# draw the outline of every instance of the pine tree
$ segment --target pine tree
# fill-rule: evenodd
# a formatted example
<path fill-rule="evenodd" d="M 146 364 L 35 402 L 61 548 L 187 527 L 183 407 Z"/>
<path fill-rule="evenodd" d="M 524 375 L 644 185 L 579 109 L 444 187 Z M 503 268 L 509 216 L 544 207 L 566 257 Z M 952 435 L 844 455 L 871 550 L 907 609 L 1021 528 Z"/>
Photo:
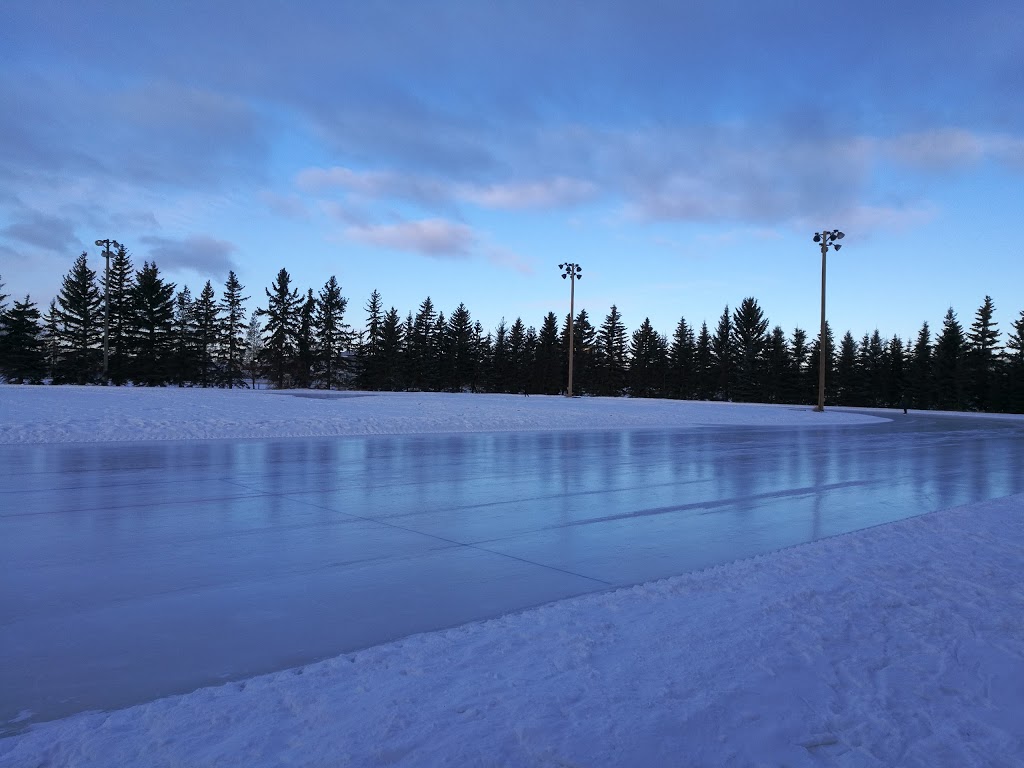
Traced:
<path fill-rule="evenodd" d="M 530 375 L 530 367 L 526 347 L 526 328 L 521 318 L 517 317 L 510 330 L 508 339 L 509 347 L 509 358 L 512 375 L 510 386 L 511 391 L 515 393 L 525 393 L 530 391 L 529 381 Z M 551 312 L 552 325 L 556 322 Z"/>
<path fill-rule="evenodd" d="M 965 402 L 966 376 L 966 355 L 967 345 L 962 328 L 951 306 L 943 319 L 943 327 L 936 340 L 934 359 L 936 401 L 939 408 L 947 410 L 962 410 Z"/>
<path fill-rule="evenodd" d="M 0 315 L 0 338 L 3 342 L 3 348 L 0 354 L 0 374 L 9 382 L 15 384 L 40 384 L 46 374 L 46 362 L 43 343 L 43 332 L 40 322 L 40 314 L 37 306 L 27 295 L 24 300 L 14 302 L 10 310 L 4 310 Z"/>
<path fill-rule="evenodd" d="M 732 391 L 733 399 L 746 402 L 764 400 L 763 383 L 765 364 L 764 355 L 767 342 L 768 321 L 755 298 L 747 296 L 733 313 L 729 337 L 733 360 L 733 382 Z"/>
<path fill-rule="evenodd" d="M 328 390 L 332 389 L 341 372 L 341 353 L 349 347 L 352 337 L 351 330 L 343 318 L 349 300 L 341 294 L 341 288 L 337 282 L 336 277 L 332 275 L 320 292 L 315 314 L 314 323 L 319 341 L 320 356 L 318 374 L 326 385 Z M 376 332 L 379 340 L 380 329 L 378 320 Z M 377 294 L 378 305 L 377 310 L 379 315 L 379 294 Z"/>
<path fill-rule="evenodd" d="M 213 386 L 224 379 L 217 370 L 218 342 L 224 337 L 219 316 L 219 309 L 212 283 L 208 279 L 194 305 L 194 318 L 195 348 L 197 372 L 197 383 L 203 387 Z"/>
<path fill-rule="evenodd" d="M 489 364 L 491 357 L 491 349 L 492 339 L 490 333 L 485 333 L 481 322 L 475 321 L 473 329 L 473 341 L 471 350 L 473 375 L 470 383 L 471 391 L 475 393 L 479 391 L 486 391 L 490 375 Z"/>
<path fill-rule="evenodd" d="M 134 320 L 133 346 L 135 355 L 131 367 L 131 379 L 137 384 L 149 386 L 160 386 L 166 384 L 173 372 L 170 367 L 172 348 L 172 328 L 175 317 L 175 284 L 166 282 L 160 277 L 157 265 L 147 261 L 136 275 L 131 296 Z M 187 344 L 187 338 L 181 342 Z"/>
<path fill-rule="evenodd" d="M 616 306 L 612 305 L 597 333 L 597 356 L 596 365 L 598 376 L 598 393 L 604 395 L 620 395 L 626 386 L 628 369 L 627 356 L 628 352 L 627 345 L 626 328 Z"/>
<path fill-rule="evenodd" d="M 434 335 L 437 317 L 432 300 L 429 296 L 419 306 L 417 313 L 412 323 L 411 333 L 407 336 L 409 387 L 418 390 L 429 390 L 434 388 L 439 363 Z"/>
<path fill-rule="evenodd" d="M 896 407 L 909 400 L 907 394 L 906 365 L 906 348 L 899 336 L 895 334 L 887 345 L 886 364 L 887 362 L 886 389 L 883 405 L 890 407 Z"/>
<path fill-rule="evenodd" d="M 60 329 L 62 354 L 53 377 L 57 383 L 68 382 L 82 384 L 95 382 L 101 371 L 103 322 L 100 291 L 96 281 L 96 273 L 87 266 L 87 255 L 84 251 L 76 260 L 70 272 L 64 277 L 62 287 L 57 299 L 59 309 L 57 315 Z"/>
<path fill-rule="evenodd" d="M 220 314 L 220 359 L 221 385 L 230 388 L 245 385 L 245 375 L 242 358 L 248 325 L 245 318 L 244 302 L 248 301 L 250 297 L 242 295 L 244 288 L 233 271 L 229 271 L 222 298 L 219 306 Z"/>
<path fill-rule="evenodd" d="M 826 403 L 834 403 L 836 394 L 833 390 L 833 383 L 835 376 L 834 336 L 830 325 L 826 320 L 824 345 L 825 349 L 825 383 Z M 812 402 L 817 403 L 820 374 L 820 366 L 822 341 L 820 330 L 810 348 L 808 357 L 809 361 L 808 369 Z"/>
<path fill-rule="evenodd" d="M 46 313 L 42 316 L 43 339 L 44 356 L 47 375 L 54 379 L 62 356 L 62 338 L 60 327 L 59 311 L 56 305 L 56 300 L 52 299 Z"/>
<path fill-rule="evenodd" d="M 693 329 L 688 325 L 684 317 L 681 317 L 673 334 L 672 339 L 668 352 L 668 362 L 669 380 L 667 393 L 670 397 L 686 399 L 691 399 L 696 396 L 696 371 L 695 367 L 696 341 Z"/>
<path fill-rule="evenodd" d="M 967 396 L 971 407 L 983 411 L 990 410 L 997 381 L 997 359 L 999 332 L 997 326 L 993 321 L 994 305 L 990 296 L 985 296 L 984 302 L 977 312 L 967 336 L 968 349 L 966 362 L 969 379 Z"/>
<path fill-rule="evenodd" d="M 295 365 L 296 353 L 296 342 L 299 330 L 299 309 L 301 301 L 297 289 L 291 289 L 291 278 L 286 269 L 282 267 L 270 289 L 264 289 L 269 303 L 267 308 L 258 310 L 257 315 L 266 317 L 266 324 L 263 330 L 264 349 L 263 354 L 275 387 L 281 389 L 291 384 L 291 373 Z"/>
<path fill-rule="evenodd" d="M 856 405 L 859 373 L 857 366 L 857 346 L 851 332 L 847 330 L 842 339 L 836 365 L 834 383 L 835 399 L 838 404 L 844 406 Z"/>
<path fill-rule="evenodd" d="M 728 305 L 727 304 L 717 324 L 715 333 L 711 338 L 712 363 L 714 372 L 714 388 L 712 394 L 713 399 L 729 401 L 732 396 L 733 365 L 732 334 L 731 319 Z"/>
<path fill-rule="evenodd" d="M 806 331 L 798 327 L 792 332 L 790 347 L 793 364 L 792 371 L 787 383 L 785 400 L 790 403 L 807 404 L 814 402 L 814 390 L 811 382 L 812 378 L 808 360 L 810 352 L 807 342 Z"/>
<path fill-rule="evenodd" d="M 504 317 L 502 317 L 496 329 L 492 347 L 490 371 L 491 375 L 489 386 L 492 391 L 505 393 L 511 391 L 511 366 L 507 325 Z"/>
<path fill-rule="evenodd" d="M 1011 323 L 1011 330 L 1007 338 L 1005 353 L 1005 360 L 1006 380 L 1004 388 L 1003 405 L 1004 410 L 1015 413 L 1024 413 L 1024 310 L 1022 310 L 1019 317 Z"/>

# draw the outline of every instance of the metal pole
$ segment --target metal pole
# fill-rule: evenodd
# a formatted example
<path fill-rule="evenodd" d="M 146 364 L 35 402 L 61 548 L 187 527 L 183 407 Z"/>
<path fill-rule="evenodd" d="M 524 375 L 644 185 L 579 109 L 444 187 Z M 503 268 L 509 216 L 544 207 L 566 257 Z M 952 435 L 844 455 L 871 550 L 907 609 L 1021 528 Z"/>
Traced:
<path fill-rule="evenodd" d="M 571 291 L 569 326 L 569 364 L 568 387 L 568 397 L 573 397 L 573 365 L 574 343 L 574 289 L 575 275 L 573 272 L 570 276 Z"/>
<path fill-rule="evenodd" d="M 818 401 L 815 411 L 824 412 L 825 390 L 826 359 L 829 352 L 826 331 L 826 311 L 825 307 L 826 293 L 826 257 L 828 246 L 828 239 L 823 234 L 821 245 L 822 260 L 821 275 L 821 320 L 819 342 L 819 368 Z"/>
<path fill-rule="evenodd" d="M 104 382 L 106 382 L 108 377 L 109 347 L 109 314 L 110 292 L 110 242 L 108 239 L 105 243 L 105 249 L 104 254 L 106 262 L 105 275 L 104 327 L 104 345 L 103 372 Z"/>

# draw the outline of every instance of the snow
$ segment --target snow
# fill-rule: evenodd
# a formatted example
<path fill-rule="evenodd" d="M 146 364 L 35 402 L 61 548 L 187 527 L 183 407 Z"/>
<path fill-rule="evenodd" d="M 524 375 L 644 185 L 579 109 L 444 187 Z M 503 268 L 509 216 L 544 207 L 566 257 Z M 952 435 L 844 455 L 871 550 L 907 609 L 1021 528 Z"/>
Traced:
<path fill-rule="evenodd" d="M 807 406 L 781 406 L 619 398 L 575 398 L 487 394 L 330 392 L 306 390 L 231 390 L 171 388 L 0 386 L 0 443 L 35 443 L 178 439 L 245 438 L 495 431 L 613 429 L 715 425 L 797 426 L 872 423 L 880 417 L 829 410 L 819 414 Z"/>
<path fill-rule="evenodd" d="M 80 714 L 0 740 L 0 766 L 452 766 L 677 765 L 1010 766 L 1024 764 L 1024 595 L 1021 576 L 1024 547 L 1024 494 L 912 518 L 661 581 L 566 600 L 492 620 L 411 637 L 311 665 L 110 712 Z M 197 438 L 402 431 L 620 427 L 715 424 L 785 425 L 872 422 L 855 414 L 782 407 L 500 396 L 394 394 L 324 400 L 275 393 L 0 387 L 0 442 Z"/>

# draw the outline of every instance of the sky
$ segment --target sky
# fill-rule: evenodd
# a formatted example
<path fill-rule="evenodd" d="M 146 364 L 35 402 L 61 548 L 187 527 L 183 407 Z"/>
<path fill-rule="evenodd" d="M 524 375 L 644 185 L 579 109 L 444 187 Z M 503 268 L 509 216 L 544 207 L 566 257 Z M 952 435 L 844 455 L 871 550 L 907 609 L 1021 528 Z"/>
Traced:
<path fill-rule="evenodd" d="M 571 260 L 583 267 L 574 298 L 597 326 L 615 303 L 631 331 L 646 318 L 668 336 L 681 318 L 713 328 L 723 309 L 754 295 L 773 326 L 818 329 L 822 257 L 811 236 L 822 229 L 844 230 L 843 250 L 828 258 L 828 317 L 835 330 L 912 337 L 926 320 L 936 328 L 951 305 L 966 327 L 988 294 L 1003 332 L 1024 308 L 1024 260 L 1016 229 L 1024 199 L 1024 15 L 1017 0 L 906 2 L 542 2 L 373 2 L 70 2 L 5 2 L 0 39 L 0 270 L 6 293 L 48 304 L 77 255 L 85 250 L 94 270 L 104 265 L 95 239 L 114 238 L 127 246 L 137 267 L 154 260 L 166 278 L 197 293 L 209 279 L 219 294 L 230 269 L 236 272 L 254 309 L 283 266 L 298 289 L 319 291 L 333 274 L 350 300 L 347 321 L 362 328 L 371 291 L 406 315 L 428 296 L 447 316 L 462 301 L 487 331 L 518 317 L 537 327 L 548 310 L 565 317 L 570 290 L 557 265 Z"/>

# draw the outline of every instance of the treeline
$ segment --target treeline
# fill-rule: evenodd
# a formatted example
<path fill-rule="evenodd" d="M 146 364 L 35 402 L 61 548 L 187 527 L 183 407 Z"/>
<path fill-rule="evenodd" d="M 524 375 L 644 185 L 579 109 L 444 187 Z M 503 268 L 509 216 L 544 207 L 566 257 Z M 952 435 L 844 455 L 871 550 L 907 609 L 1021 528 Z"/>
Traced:
<path fill-rule="evenodd" d="M 81 383 L 237 387 L 268 381 L 277 388 L 303 387 L 559 394 L 566 388 L 570 317 L 547 312 L 537 328 L 518 318 L 487 332 L 462 303 L 447 316 L 428 298 L 404 317 L 375 290 L 366 302 L 358 331 L 347 320 L 348 301 L 333 275 L 319 291 L 298 291 L 285 268 L 265 290 L 262 305 L 249 315 L 244 287 L 231 271 L 219 295 L 208 280 L 197 296 L 164 280 L 154 262 L 137 269 L 123 246 L 112 257 L 109 279 L 97 276 L 83 253 L 64 277 L 59 294 L 44 313 L 28 297 L 9 306 L 0 292 L 0 373 L 11 383 Z M 755 298 L 748 297 L 732 310 L 727 306 L 712 330 L 704 322 L 698 329 L 681 317 L 670 337 L 659 333 L 646 318 L 631 334 L 615 305 L 597 326 L 583 310 L 573 320 L 575 394 L 783 403 L 816 403 L 820 341 L 798 328 L 788 335 L 779 325 L 773 328 Z M 914 339 L 883 338 L 877 330 L 858 339 L 848 330 L 836 345 L 830 328 L 826 340 L 826 403 L 842 405 L 1024 412 L 1024 310 L 1004 336 L 996 324 L 992 300 L 987 296 L 966 329 L 951 307 L 934 335 L 927 321 Z"/>

